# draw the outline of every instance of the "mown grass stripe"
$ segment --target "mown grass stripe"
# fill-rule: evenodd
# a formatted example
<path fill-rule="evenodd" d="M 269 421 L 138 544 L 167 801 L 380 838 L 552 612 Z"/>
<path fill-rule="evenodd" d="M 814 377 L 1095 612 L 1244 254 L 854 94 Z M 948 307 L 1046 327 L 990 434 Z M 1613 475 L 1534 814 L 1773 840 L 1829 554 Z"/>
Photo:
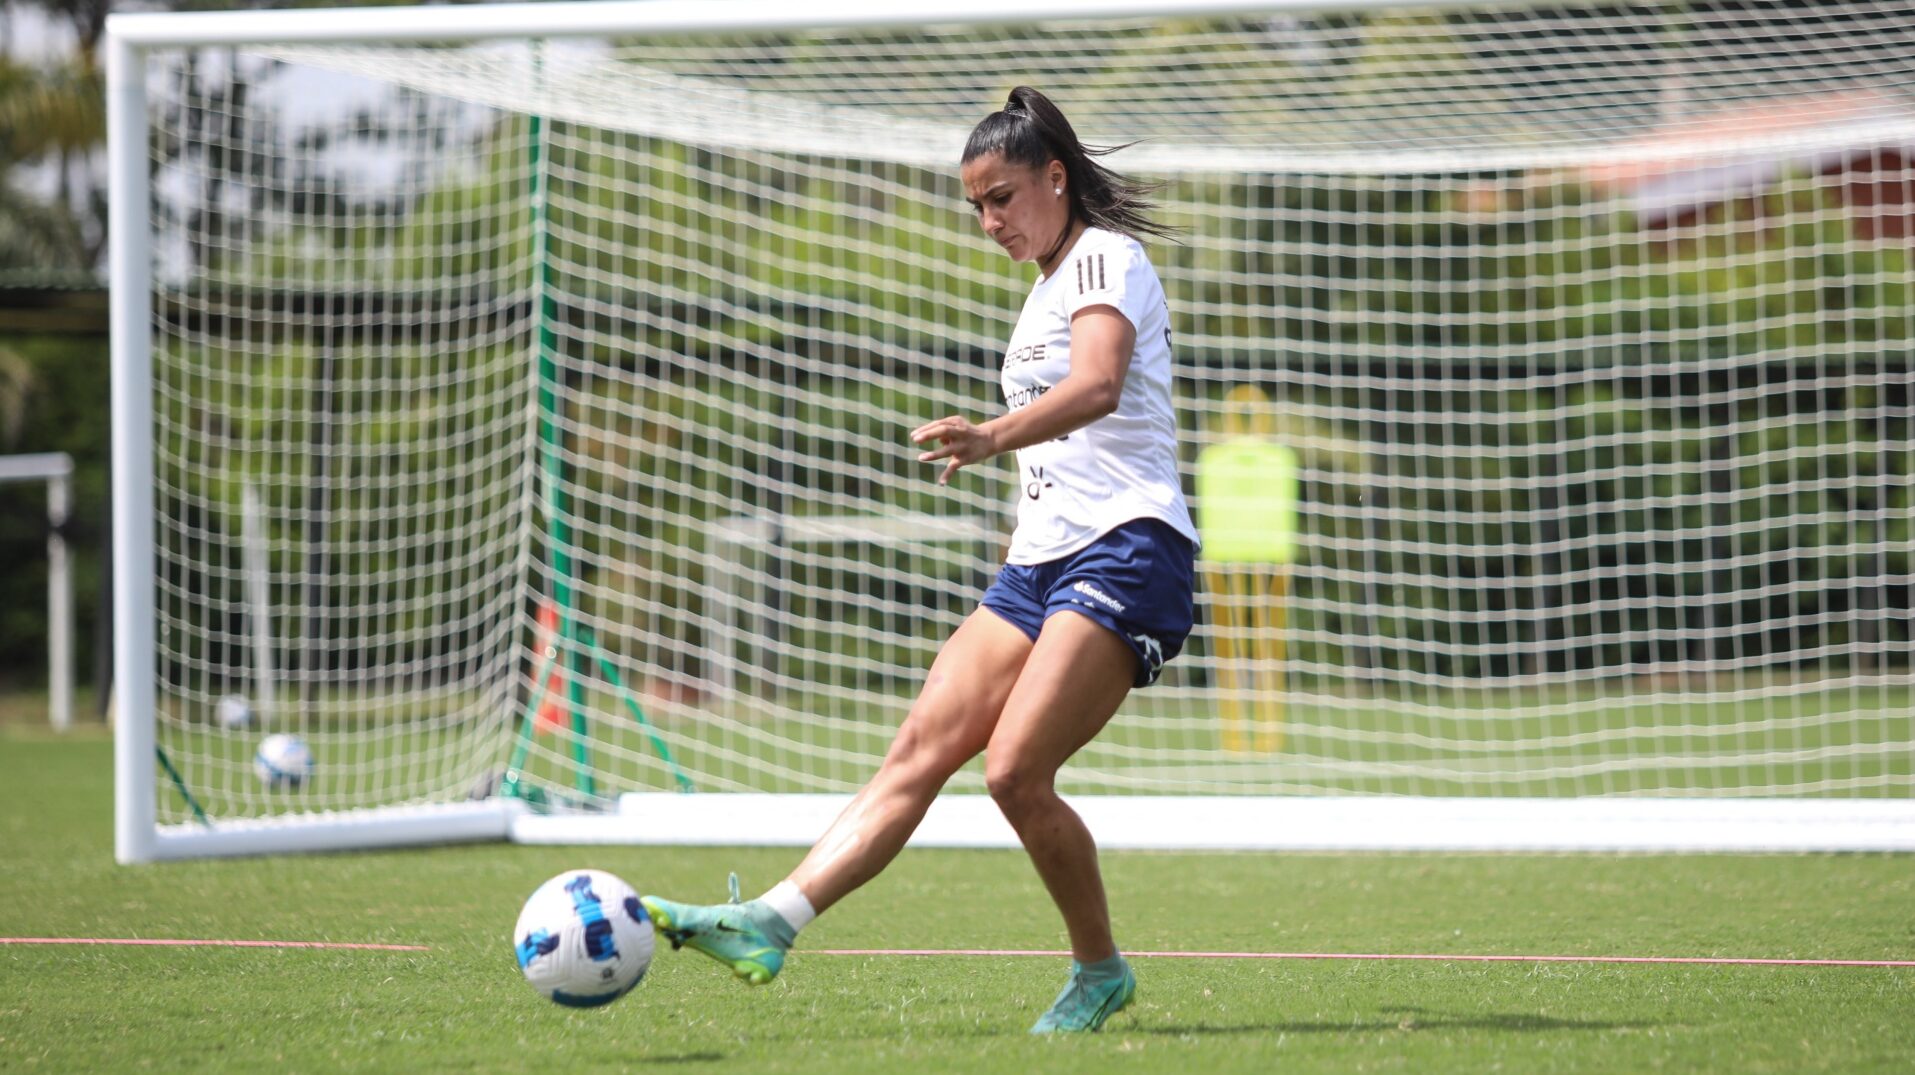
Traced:
<path fill-rule="evenodd" d="M 0 937 L 0 945 L 80 945 L 259 948 L 351 950 L 429 951 L 429 946 L 365 943 L 268 940 L 131 938 L 90 938 Z"/>
<path fill-rule="evenodd" d="M 1809 959 L 1744 957 L 1583 956 L 1563 955 L 1391 953 L 1210 952 L 1206 951 L 1126 951 L 1125 957 L 1239 960 L 1439 961 L 1545 963 L 1827 966 L 1915 968 L 1915 960 Z M 1068 950 L 986 949 L 818 949 L 803 954 L 858 956 L 973 956 L 1070 958 Z"/>

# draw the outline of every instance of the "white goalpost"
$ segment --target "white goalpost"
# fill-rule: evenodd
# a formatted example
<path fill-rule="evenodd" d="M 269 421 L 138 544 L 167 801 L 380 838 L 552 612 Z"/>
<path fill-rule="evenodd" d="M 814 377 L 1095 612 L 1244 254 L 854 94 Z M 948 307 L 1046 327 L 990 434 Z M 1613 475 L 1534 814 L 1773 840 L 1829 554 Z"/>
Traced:
<path fill-rule="evenodd" d="M 72 460 L 66 452 L 51 452 L 0 456 L 0 484 L 20 482 L 44 482 L 46 499 L 48 588 L 47 595 L 48 676 L 49 726 L 62 733 L 71 728 L 73 683 L 72 660 L 72 585 L 65 531 L 70 509 Z"/>
<path fill-rule="evenodd" d="M 1006 463 L 936 486 L 903 436 L 931 416 L 996 414 L 1000 355 L 1032 277 L 979 237 L 954 174 L 966 132 L 1021 82 L 1044 89 L 1118 169 L 1159 184 L 1159 214 L 1181 237 L 1149 247 L 1171 305 L 1186 486 L 1205 538 L 1197 628 L 1182 654 L 1059 777 L 1107 848 L 1915 850 L 1915 408 L 1915 3 L 1114 2 L 659 1 L 110 16 L 107 34 L 112 233 L 117 855 L 123 861 L 457 841 L 807 844 L 875 769 L 929 662 L 1001 561 L 1018 482 Z M 914 842 L 923 846 L 1012 846 L 975 765 L 956 775 Z M 304 740 L 314 768 L 296 787 L 255 776 L 254 750 L 277 732 Z M 232 695 L 250 697 L 250 722 L 221 716 Z"/>

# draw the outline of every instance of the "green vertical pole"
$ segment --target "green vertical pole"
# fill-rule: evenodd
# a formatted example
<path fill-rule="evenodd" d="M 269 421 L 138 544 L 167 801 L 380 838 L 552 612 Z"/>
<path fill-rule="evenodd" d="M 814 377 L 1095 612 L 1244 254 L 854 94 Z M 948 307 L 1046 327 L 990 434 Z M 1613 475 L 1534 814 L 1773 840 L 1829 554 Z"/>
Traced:
<path fill-rule="evenodd" d="M 180 773 L 171 762 L 164 749 L 156 744 L 154 749 L 158 761 L 173 783 L 183 800 L 192 811 L 196 819 L 202 826 L 211 829 L 213 825 L 187 786 Z"/>
<path fill-rule="evenodd" d="M 589 668 L 589 658 L 579 641 L 574 589 L 570 508 L 565 486 L 567 468 L 563 452 L 564 434 L 559 424 L 560 400 L 555 322 L 557 314 L 550 259 L 548 215 L 549 184 L 545 168 L 545 124 L 542 116 L 534 114 L 529 121 L 529 161 L 532 190 L 531 205 L 535 271 L 538 275 L 536 307 L 539 360 L 539 420 L 552 599 L 559 619 L 555 643 L 569 668 L 568 685 L 576 784 L 583 797 L 595 796 L 587 742 L 584 677 Z"/>

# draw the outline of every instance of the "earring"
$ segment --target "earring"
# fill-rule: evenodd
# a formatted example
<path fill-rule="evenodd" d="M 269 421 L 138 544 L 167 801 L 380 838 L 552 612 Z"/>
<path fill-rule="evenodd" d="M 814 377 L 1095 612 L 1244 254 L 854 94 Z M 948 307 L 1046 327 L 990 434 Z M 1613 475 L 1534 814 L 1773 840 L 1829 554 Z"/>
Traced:
<path fill-rule="evenodd" d="M 1061 196 L 1063 192 L 1062 187 L 1057 187 L 1053 189 L 1056 196 Z"/>

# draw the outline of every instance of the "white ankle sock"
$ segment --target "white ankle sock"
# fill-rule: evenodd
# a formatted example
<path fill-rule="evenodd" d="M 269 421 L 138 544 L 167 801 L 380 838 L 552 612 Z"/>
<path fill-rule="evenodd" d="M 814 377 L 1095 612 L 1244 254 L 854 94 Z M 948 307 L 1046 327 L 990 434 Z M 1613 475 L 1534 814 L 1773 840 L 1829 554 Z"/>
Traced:
<path fill-rule="evenodd" d="M 789 924 L 794 933 L 801 930 L 816 918 L 817 913 L 803 892 L 791 881 L 785 879 L 758 899 L 777 913 Z"/>

